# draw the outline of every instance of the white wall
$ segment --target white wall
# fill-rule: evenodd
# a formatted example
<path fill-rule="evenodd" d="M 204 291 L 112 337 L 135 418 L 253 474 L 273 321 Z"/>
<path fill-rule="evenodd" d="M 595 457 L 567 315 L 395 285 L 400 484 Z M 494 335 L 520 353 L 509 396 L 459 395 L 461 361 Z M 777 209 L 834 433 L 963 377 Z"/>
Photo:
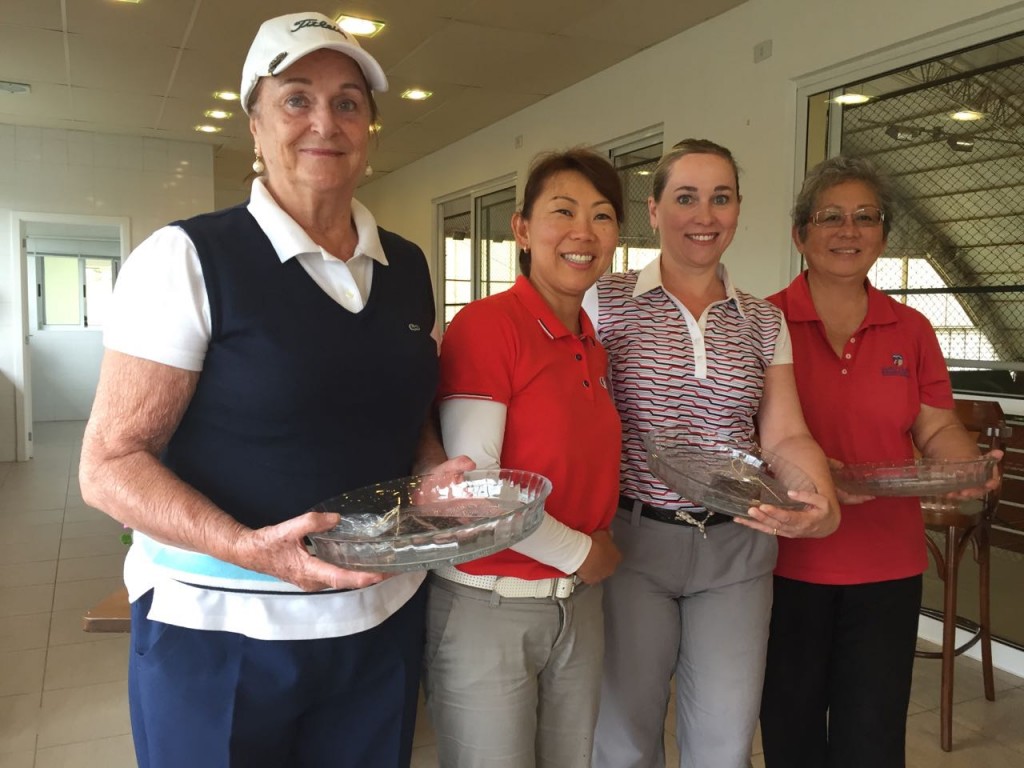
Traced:
<path fill-rule="evenodd" d="M 876 72 L 891 69 L 906 42 L 944 29 L 944 39 L 958 36 L 967 20 L 1002 10 L 1000 19 L 982 22 L 995 38 L 1024 28 L 1024 3 L 1008 4 L 999 0 L 859 0 L 855 2 L 792 0 L 752 0 L 547 99 L 362 188 L 358 195 L 383 225 L 417 242 L 435 259 L 433 199 L 511 172 L 517 172 L 520 194 L 531 158 L 540 151 L 580 144 L 597 144 L 661 123 L 667 146 L 687 136 L 710 138 L 731 148 L 741 164 L 742 211 L 739 231 L 725 259 L 740 286 L 763 296 L 783 286 L 791 277 L 788 213 L 793 199 L 798 137 L 798 83 L 828 77 L 822 70 L 839 67 L 849 70 L 852 62 L 871 53 Z M 770 38 L 774 55 L 754 65 L 753 46 Z M 522 149 L 513 149 L 514 138 L 522 135 Z"/>
<path fill-rule="evenodd" d="M 213 147 L 204 144 L 0 124 L 0 461 L 15 460 L 14 370 L 19 318 L 14 314 L 19 288 L 14 282 L 15 254 L 11 254 L 11 211 L 25 212 L 130 217 L 132 246 L 167 222 L 213 208 Z"/>

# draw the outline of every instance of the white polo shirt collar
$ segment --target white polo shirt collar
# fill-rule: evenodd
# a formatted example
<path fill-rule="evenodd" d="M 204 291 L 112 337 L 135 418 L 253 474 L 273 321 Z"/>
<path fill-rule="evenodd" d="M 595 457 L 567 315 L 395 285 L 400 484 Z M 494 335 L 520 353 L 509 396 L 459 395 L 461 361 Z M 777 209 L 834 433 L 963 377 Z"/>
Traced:
<path fill-rule="evenodd" d="M 292 258 L 310 253 L 319 254 L 326 258 L 334 258 L 313 241 L 301 226 L 282 209 L 267 189 L 262 179 L 256 178 L 252 185 L 250 199 L 247 208 L 267 236 L 282 263 Z M 381 244 L 375 219 L 370 211 L 357 200 L 352 199 L 352 217 L 356 228 L 358 240 L 353 257 L 365 256 L 387 267 L 388 262 Z"/>
<path fill-rule="evenodd" d="M 632 296 L 636 298 L 658 288 L 664 289 L 661 276 L 661 256 L 660 254 L 639 272 Z M 719 263 L 717 267 L 717 276 L 724 284 L 727 301 L 731 301 L 741 316 L 746 318 L 736 290 L 723 263 Z"/>

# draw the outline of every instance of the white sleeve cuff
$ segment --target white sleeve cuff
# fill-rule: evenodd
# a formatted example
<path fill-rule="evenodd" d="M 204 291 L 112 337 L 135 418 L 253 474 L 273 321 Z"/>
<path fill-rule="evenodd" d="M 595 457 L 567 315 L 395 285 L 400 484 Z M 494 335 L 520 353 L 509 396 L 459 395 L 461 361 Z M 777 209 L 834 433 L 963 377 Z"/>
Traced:
<path fill-rule="evenodd" d="M 575 573 L 583 563 L 589 554 L 593 543 L 590 536 L 567 526 L 545 512 L 543 520 L 535 532 L 517 544 L 512 546 L 512 550 L 555 568 L 567 574 Z"/>

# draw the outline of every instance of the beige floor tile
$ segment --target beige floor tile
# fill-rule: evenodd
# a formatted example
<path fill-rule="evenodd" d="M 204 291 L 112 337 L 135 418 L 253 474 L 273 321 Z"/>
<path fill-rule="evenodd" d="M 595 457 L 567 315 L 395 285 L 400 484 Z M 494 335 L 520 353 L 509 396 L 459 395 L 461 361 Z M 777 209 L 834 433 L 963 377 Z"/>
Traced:
<path fill-rule="evenodd" d="M 109 633 L 103 642 L 90 642 L 52 647 L 47 654 L 43 686 L 46 691 L 64 688 L 71 688 L 109 682 L 126 681 L 128 676 L 128 636 Z"/>
<path fill-rule="evenodd" d="M 679 751 L 674 735 L 666 733 L 664 737 L 664 746 L 667 766 L 679 766 Z"/>
<path fill-rule="evenodd" d="M 124 553 L 125 547 L 120 540 L 120 530 L 115 530 L 110 533 L 97 536 L 90 536 L 63 540 L 60 544 L 60 559 Z"/>
<path fill-rule="evenodd" d="M 0 525 L 3 529 L 0 533 L 5 545 L 29 545 L 47 543 L 60 540 L 63 524 L 61 520 L 46 522 L 32 521 L 31 515 L 35 514 L 30 511 L 21 516 L 17 522 L 5 522 Z"/>
<path fill-rule="evenodd" d="M 16 509 L 4 507 L 0 515 L 0 531 L 7 533 L 37 525 L 60 524 L 64 521 L 64 509 L 37 510 L 29 509 Z"/>
<path fill-rule="evenodd" d="M 412 756 L 410 768 L 438 768 L 439 764 L 436 751 L 436 747 L 432 744 L 414 748 L 412 752 Z"/>
<path fill-rule="evenodd" d="M 33 768 L 35 757 L 35 751 L 25 751 L 27 752 L 8 753 L 6 754 L 0 753 L 0 768 Z"/>
<path fill-rule="evenodd" d="M 64 582 L 86 580 L 100 578 L 121 578 L 123 573 L 123 566 L 127 547 L 124 552 L 110 555 L 100 555 L 78 558 L 62 558 L 56 571 L 56 582 Z"/>
<path fill-rule="evenodd" d="M 47 647 L 51 617 L 49 612 L 36 613 L 5 617 L 0 623 L 0 651 L 16 651 L 45 648 Z"/>
<path fill-rule="evenodd" d="M 82 618 L 84 611 L 80 609 L 69 609 L 71 610 L 55 611 L 51 614 L 50 621 L 49 647 L 53 648 L 59 646 L 71 644 L 100 642 L 112 636 L 108 633 L 87 633 L 82 630 Z"/>
<path fill-rule="evenodd" d="M 0 677 L 0 697 L 13 696 L 26 694 L 38 696 L 42 684 L 46 649 L 30 649 L 28 650 L 8 651 L 0 653 L 0 669 L 3 673 Z"/>
<path fill-rule="evenodd" d="M 996 691 L 996 701 L 990 702 L 981 698 L 955 705 L 953 709 L 954 729 L 954 740 L 958 729 L 962 725 L 977 731 L 987 738 L 1013 749 L 1020 754 L 1020 764 L 1024 767 L 1024 689 L 1018 688 L 1006 691 Z"/>
<path fill-rule="evenodd" d="M 941 659 L 919 659 L 915 662 L 913 683 L 911 693 L 911 701 L 926 709 L 933 709 L 940 705 L 941 679 Z M 953 699 L 955 703 L 983 697 L 984 687 L 982 671 L 980 662 L 966 657 L 958 657 L 954 670 L 954 680 Z M 996 692 L 1007 690 L 1018 686 L 1022 683 L 1019 678 L 996 669 L 993 674 Z"/>
<path fill-rule="evenodd" d="M 105 536 L 112 535 L 116 540 L 124 530 L 123 525 L 109 516 L 104 516 L 104 518 L 91 521 L 69 522 L 65 520 L 61 536 L 65 540 L 96 536 Z"/>
<path fill-rule="evenodd" d="M 10 472 L 0 490 L 0 508 L 4 507 L 45 510 L 65 507 L 68 484 L 68 474 L 66 470 L 62 472 L 38 471 L 39 472 L 21 471 L 21 464 Z"/>
<path fill-rule="evenodd" d="M 39 719 L 39 693 L 0 697 L 0 754 L 30 750 L 35 750 Z"/>
<path fill-rule="evenodd" d="M 908 720 L 907 739 L 907 768 L 1020 768 L 1024 763 L 1021 753 L 991 740 L 978 731 L 961 724 L 954 724 L 952 752 L 946 753 L 941 750 L 939 742 L 939 718 L 937 710 L 915 715 Z"/>
<path fill-rule="evenodd" d="M 58 472 L 68 474 L 74 452 L 70 445 L 42 445 L 35 447 L 31 463 L 33 471 Z"/>
<path fill-rule="evenodd" d="M 127 683 L 119 682 L 43 692 L 38 744 L 37 749 L 130 734 L 130 723 L 127 696 Z"/>
<path fill-rule="evenodd" d="M 54 584 L 57 571 L 57 560 L 50 560 L 10 565 L 0 565 L 0 588 Z"/>
<path fill-rule="evenodd" d="M 94 605 L 113 591 L 123 586 L 123 580 L 120 575 L 103 578 L 64 582 L 57 583 L 54 588 L 53 610 L 86 610 Z"/>
<path fill-rule="evenodd" d="M 436 736 L 432 728 L 428 711 L 421 691 L 420 693 L 413 742 L 414 748 L 417 747 L 436 744 Z"/>
<path fill-rule="evenodd" d="M 137 764 L 135 759 L 132 738 L 126 735 L 41 749 L 37 753 L 35 768 L 136 768 Z"/>
<path fill-rule="evenodd" d="M 50 611 L 53 604 L 54 588 L 53 584 L 37 584 L 33 585 L 0 588 L 0 619 L 11 616 L 39 613 Z"/>
<path fill-rule="evenodd" d="M 112 519 L 106 514 L 99 510 L 84 504 L 69 504 L 64 514 L 63 519 L 65 523 L 80 522 L 94 522 Z"/>
<path fill-rule="evenodd" d="M 60 548 L 59 532 L 57 536 L 29 541 L 17 541 L 0 536 L 0 561 L 6 565 L 11 565 L 43 561 L 57 560 Z"/>

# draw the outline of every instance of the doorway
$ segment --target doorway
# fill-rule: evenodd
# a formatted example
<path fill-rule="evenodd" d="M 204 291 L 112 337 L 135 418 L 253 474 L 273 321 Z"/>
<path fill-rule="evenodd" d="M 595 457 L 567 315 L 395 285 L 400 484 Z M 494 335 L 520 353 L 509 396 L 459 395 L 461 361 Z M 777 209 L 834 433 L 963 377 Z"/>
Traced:
<path fill-rule="evenodd" d="M 22 290 L 15 293 L 16 305 L 15 388 L 16 460 L 25 461 L 33 457 L 34 424 L 39 421 L 75 421 L 87 419 L 95 392 L 102 353 L 103 315 L 120 263 L 127 257 L 130 240 L 129 218 L 14 212 L 12 224 L 12 252 L 15 256 L 15 277 Z"/>

